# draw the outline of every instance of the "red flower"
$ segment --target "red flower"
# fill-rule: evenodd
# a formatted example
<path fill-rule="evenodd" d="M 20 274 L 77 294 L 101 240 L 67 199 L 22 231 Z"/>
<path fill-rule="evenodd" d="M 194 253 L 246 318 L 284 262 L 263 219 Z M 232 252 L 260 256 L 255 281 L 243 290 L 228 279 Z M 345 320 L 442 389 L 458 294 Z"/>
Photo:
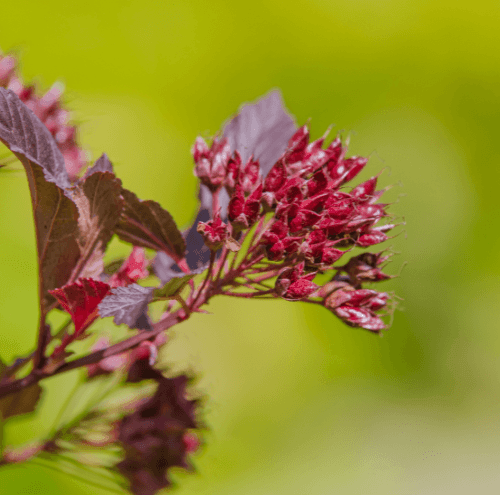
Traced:
<path fill-rule="evenodd" d="M 227 225 L 223 222 L 218 214 L 217 214 L 214 219 L 207 222 L 208 223 L 198 222 L 197 231 L 203 236 L 205 243 L 210 250 L 215 251 L 221 248 L 229 235 L 227 229 Z"/>
<path fill-rule="evenodd" d="M 144 250 L 143 248 L 135 246 L 127 259 L 116 273 L 112 275 L 108 283 L 113 288 L 126 286 L 136 282 L 140 279 L 146 278 L 149 274 L 147 270 L 147 261 Z"/>
<path fill-rule="evenodd" d="M 233 227 L 237 230 L 247 229 L 253 225 L 256 221 L 260 212 L 261 204 L 260 200 L 262 195 L 262 185 L 259 185 L 250 195 L 246 200 L 245 198 L 243 190 L 240 184 L 237 184 L 228 206 L 228 217 L 231 222 Z"/>
<path fill-rule="evenodd" d="M 305 298 L 318 289 L 318 286 L 311 282 L 317 273 L 311 273 L 301 276 L 304 268 L 303 262 L 297 266 L 292 268 L 287 268 L 281 272 L 276 281 L 275 289 L 277 294 L 289 301 L 299 300 Z"/>
<path fill-rule="evenodd" d="M 232 158 L 228 162 L 226 179 L 225 180 L 225 185 L 229 192 L 232 193 L 237 184 L 240 184 L 243 192 L 247 194 L 251 192 L 261 183 L 261 179 L 259 161 L 253 159 L 253 155 L 248 159 L 247 163 L 243 166 L 239 152 L 235 151 Z"/>
<path fill-rule="evenodd" d="M 368 289 L 356 289 L 348 285 L 334 291 L 325 299 L 325 306 L 333 312 L 338 317 L 350 326 L 363 328 L 377 333 L 386 328 L 385 324 L 376 313 L 387 306 L 388 294 L 378 292 Z"/>

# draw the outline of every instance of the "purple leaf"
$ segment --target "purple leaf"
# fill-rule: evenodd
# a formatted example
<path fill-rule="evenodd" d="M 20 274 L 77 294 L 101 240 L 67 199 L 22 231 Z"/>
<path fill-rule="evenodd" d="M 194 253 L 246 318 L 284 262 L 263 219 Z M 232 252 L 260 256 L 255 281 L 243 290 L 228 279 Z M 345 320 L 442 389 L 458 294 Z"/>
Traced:
<path fill-rule="evenodd" d="M 204 243 L 203 238 L 197 230 L 197 226 L 199 222 L 207 222 L 210 218 L 208 209 L 201 209 L 198 214 L 192 227 L 183 233 L 187 244 L 186 261 L 192 272 L 199 273 L 206 269 L 210 256 L 210 251 Z M 172 278 L 178 276 L 183 276 L 183 274 L 172 258 L 163 252 L 158 252 L 154 260 L 154 271 L 158 278 L 164 283 L 168 282 Z"/>
<path fill-rule="evenodd" d="M 245 163 L 252 154 L 259 161 L 263 174 L 266 175 L 273 165 L 285 151 L 289 140 L 295 132 L 297 128 L 293 117 L 285 110 L 280 90 L 274 90 L 252 104 L 243 105 L 238 114 L 224 127 L 223 134 L 228 140 L 233 151 L 237 149 Z"/>
<path fill-rule="evenodd" d="M 149 319 L 146 324 L 145 315 L 147 319 L 147 307 L 152 298 L 154 288 L 146 288 L 136 284 L 132 284 L 126 287 L 118 287 L 111 290 L 111 294 L 105 297 L 99 304 L 99 313 L 101 317 L 106 317 L 113 316 L 115 324 L 119 325 L 125 323 L 131 328 L 148 329 Z"/>
<path fill-rule="evenodd" d="M 87 170 L 84 176 L 84 179 L 95 173 L 99 172 L 106 173 L 104 172 L 113 173 L 113 166 L 107 155 L 103 153 L 100 158 L 96 161 L 94 165 Z"/>
<path fill-rule="evenodd" d="M 130 482 L 131 491 L 135 494 L 153 494 L 172 483 L 166 475 L 172 467 L 191 468 L 188 459 L 189 447 L 185 438 L 190 430 L 199 427 L 195 417 L 197 402 L 186 398 L 187 377 L 183 375 L 175 378 L 167 378 L 144 362 L 139 367 L 136 362 L 129 373 L 129 381 L 136 381 L 154 379 L 158 381 L 156 393 L 150 398 L 145 400 L 139 408 L 131 414 L 124 417 L 119 423 L 118 436 L 125 453 L 124 459 L 116 465 L 118 469 Z"/>
<path fill-rule="evenodd" d="M 76 240 L 78 212 L 76 205 L 69 197 L 68 190 L 70 186 L 63 157 L 50 133 L 40 120 L 21 101 L 13 92 L 0 88 L 0 139 L 21 161 L 26 171 L 32 200 L 36 231 L 39 271 L 39 287 L 41 291 L 41 307 L 42 315 L 55 299 L 47 293 L 48 290 L 58 288 L 66 284 L 80 256 L 79 246 Z"/>
<path fill-rule="evenodd" d="M 62 189 L 68 189 L 70 185 L 63 156 L 51 134 L 45 126 L 36 116 L 33 112 L 26 107 L 13 91 L 0 88 L 0 138 L 9 148 L 12 152 L 23 157 L 30 162 L 34 163 L 42 168 L 47 181 L 55 184 Z"/>
<path fill-rule="evenodd" d="M 149 200 L 143 201 L 139 200 L 135 194 L 125 189 L 122 189 L 122 195 L 124 202 L 124 209 L 115 230 L 116 234 L 122 239 L 135 245 L 152 249 L 158 251 L 163 251 L 178 261 L 184 257 L 186 248 L 186 244 L 181 233 L 177 227 L 175 222 L 169 212 L 162 208 L 157 202 Z"/>

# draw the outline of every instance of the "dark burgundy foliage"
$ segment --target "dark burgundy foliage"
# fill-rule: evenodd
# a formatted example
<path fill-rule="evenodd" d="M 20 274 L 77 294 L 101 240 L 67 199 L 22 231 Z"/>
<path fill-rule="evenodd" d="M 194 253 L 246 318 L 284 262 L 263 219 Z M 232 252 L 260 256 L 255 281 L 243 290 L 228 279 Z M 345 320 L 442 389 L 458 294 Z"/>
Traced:
<path fill-rule="evenodd" d="M 107 156 L 104 152 L 101 157 L 95 162 L 95 164 L 86 171 L 84 177 L 85 178 L 95 173 L 99 172 L 106 173 L 104 172 L 110 173 L 114 173 L 112 164 Z"/>
<path fill-rule="evenodd" d="M 33 86 L 26 87 L 16 74 L 14 58 L 0 56 L 0 140 L 17 156 L 26 171 L 33 206 L 39 266 L 40 318 L 36 351 L 8 366 L 0 362 L 0 413 L 2 419 L 34 411 L 41 396 L 41 379 L 84 366 L 89 378 L 123 374 L 123 385 L 143 382 L 156 385 L 154 396 L 125 405 L 118 415 L 104 404 L 68 427 L 62 427 L 45 442 L 18 453 L 9 451 L 0 458 L 0 465 L 28 459 L 39 452 L 60 453 L 65 438 L 74 445 L 122 447 L 122 460 L 111 468 L 126 477 L 134 494 L 154 494 L 170 484 L 168 473 L 173 466 L 191 469 L 189 455 L 201 444 L 195 432 L 200 426 L 195 417 L 200 403 L 186 397 L 187 375 L 168 378 L 157 367 L 158 348 L 168 341 L 165 331 L 202 311 L 217 294 L 245 298 L 272 298 L 316 304 L 330 311 L 345 324 L 378 333 L 388 327 L 384 319 L 395 310 L 395 295 L 371 289 L 375 283 L 394 277 L 383 272 L 390 255 L 365 250 L 390 239 L 389 232 L 397 225 L 380 199 L 387 189 L 377 190 L 378 175 L 356 185 L 353 181 L 366 165 L 368 158 L 347 155 L 347 148 L 339 136 L 327 143 L 328 132 L 312 142 L 307 125 L 298 128 L 283 106 L 280 92 L 274 91 L 253 104 L 245 105 L 212 140 L 197 138 L 192 149 L 195 175 L 200 179 L 199 210 L 191 227 L 181 233 L 169 212 L 153 200 L 143 201 L 122 185 L 105 153 L 79 178 L 87 163 L 84 152 L 76 145 L 76 129 L 63 111 L 58 86 L 40 97 Z M 123 340 L 113 344 L 110 337 L 98 336 L 90 353 L 79 356 L 66 348 L 86 345 L 80 340 L 91 333 L 88 328 L 103 317 L 113 317 L 115 324 L 130 327 Z M 106 248 L 114 235 L 133 245 L 128 257 L 106 264 Z M 109 432 L 100 440 L 82 431 L 96 415 L 108 420 Z M 52 334 L 47 318 L 57 305 L 69 314 L 71 321 Z M 155 302 L 150 311 L 162 317 L 153 323 L 149 316 L 149 305 Z M 22 367 L 31 367 L 27 376 L 19 377 Z M 157 253 L 150 261 L 144 249 Z M 142 279 L 155 286 L 140 286 Z"/>
<path fill-rule="evenodd" d="M 0 419 L 5 420 L 12 417 L 29 413 L 34 411 L 40 399 L 42 392 L 41 385 L 37 384 L 25 388 L 15 393 L 6 396 L 0 399 Z M 0 363 L 0 381 L 2 380 L 4 369 L 5 371 L 6 366 Z"/>
<path fill-rule="evenodd" d="M 125 417 L 119 424 L 119 439 L 125 451 L 125 458 L 117 466 L 120 472 L 129 479 L 131 490 L 134 494 L 153 494 L 170 484 L 167 473 L 171 467 L 180 467 L 191 469 L 188 459 L 188 453 L 192 449 L 185 437 L 190 430 L 198 427 L 195 416 L 197 402 L 186 398 L 187 377 L 166 378 L 158 371 L 152 368 L 146 360 L 138 360 L 129 369 L 129 381 L 138 382 L 145 379 L 155 379 L 158 385 L 154 395 L 143 403 L 134 413 Z"/>
<path fill-rule="evenodd" d="M 70 184 L 63 156 L 61 152 L 49 131 L 35 114 L 34 114 L 22 103 L 14 92 L 0 87 L 0 138 L 9 148 L 15 154 L 21 155 L 26 160 L 40 166 L 43 170 L 46 180 L 55 184 L 62 189 L 68 189 Z"/>
<path fill-rule="evenodd" d="M 122 239 L 135 245 L 150 248 L 154 250 L 166 252 L 170 256 L 177 262 L 183 259 L 186 248 L 186 244 L 182 235 L 178 229 L 170 213 L 162 208 L 157 202 L 149 200 L 143 201 L 139 200 L 137 196 L 130 191 L 123 189 L 122 194 L 125 203 L 123 212 L 115 230 L 116 234 Z"/>

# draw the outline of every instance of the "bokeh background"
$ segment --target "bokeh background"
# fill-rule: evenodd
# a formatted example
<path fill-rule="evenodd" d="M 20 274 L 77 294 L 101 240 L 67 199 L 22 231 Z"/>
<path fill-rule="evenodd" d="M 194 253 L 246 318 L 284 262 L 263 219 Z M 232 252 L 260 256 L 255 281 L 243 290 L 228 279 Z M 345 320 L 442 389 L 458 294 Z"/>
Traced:
<path fill-rule="evenodd" d="M 131 0 L 77 3 L 49 0 L 41 2 L 2 2 L 0 47 L 21 56 L 23 77 L 47 88 L 56 80 L 65 82 L 68 105 L 81 125 L 80 139 L 96 159 L 105 150 L 125 184 L 143 199 L 157 199 L 184 228 L 195 215 L 197 200 L 190 148 L 197 134 L 214 134 L 242 103 L 252 101 L 274 88 L 281 89 L 287 107 L 301 125 L 310 117 L 313 137 L 318 137 L 330 124 L 351 138 L 350 153 L 371 156 L 364 178 L 385 168 L 380 183 L 396 185 L 384 197 L 407 222 L 403 234 L 388 243 L 399 252 L 389 270 L 401 276 L 385 287 L 404 299 L 391 328 L 382 338 L 343 326 L 328 310 L 275 301 L 214 300 L 209 309 L 215 314 L 195 317 L 177 329 L 166 354 L 174 369 L 190 368 L 199 374 L 198 387 L 206 396 L 207 445 L 194 459 L 198 474 L 176 472 L 174 493 L 391 494 L 498 493 L 500 452 L 500 337 L 500 260 L 497 256 L 500 230 L 499 170 L 500 75 L 499 2 L 493 1 L 309 0 L 227 2 Z M 0 187 L 0 353 L 7 361 L 33 348 L 37 320 L 35 242 L 28 191 L 24 173 L 2 176 Z M 103 489 L 30 463 L 0 468 L 0 493 L 108 493 Z M 74 379 L 70 373 L 46 382 L 47 391 L 35 417 L 11 419 L 4 429 L 5 444 L 18 445 L 46 433 Z M 111 251 L 122 255 L 128 247 L 113 243 Z"/>

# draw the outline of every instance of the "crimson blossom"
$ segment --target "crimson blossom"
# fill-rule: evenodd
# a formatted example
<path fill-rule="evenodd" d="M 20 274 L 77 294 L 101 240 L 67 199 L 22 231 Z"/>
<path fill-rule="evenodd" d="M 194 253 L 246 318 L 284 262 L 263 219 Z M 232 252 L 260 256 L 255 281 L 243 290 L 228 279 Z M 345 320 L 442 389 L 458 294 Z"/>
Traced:
<path fill-rule="evenodd" d="M 336 265 L 345 255 L 389 240 L 388 232 L 396 226 L 386 209 L 388 205 L 379 201 L 386 189 L 377 190 L 378 174 L 353 187 L 349 184 L 363 170 L 369 159 L 358 156 L 346 157 L 347 148 L 337 136 L 328 146 L 323 147 L 328 131 L 323 137 L 311 142 L 308 128 L 305 124 L 291 135 L 284 151 L 264 176 L 254 155 L 242 162 L 242 153 L 236 149 L 231 150 L 228 138 L 216 136 L 210 146 L 199 136 L 192 150 L 195 163 L 195 173 L 212 194 L 213 207 L 219 207 L 219 191 L 224 188 L 229 196 L 226 223 L 222 221 L 218 211 L 213 219 L 198 224 L 198 230 L 211 250 L 218 250 L 228 238 L 239 240 L 241 244 L 252 232 L 252 240 L 245 259 L 252 264 L 242 272 L 252 276 L 253 282 L 261 285 L 276 277 L 275 285 L 267 288 L 267 293 L 291 301 L 300 301 L 321 304 L 350 326 L 358 327 L 378 333 L 387 328 L 382 317 L 391 313 L 394 303 L 390 294 L 364 288 L 365 284 L 386 280 L 392 277 L 382 271 L 382 266 L 389 258 L 389 254 L 365 252 L 354 256 L 343 266 Z M 321 286 L 314 284 L 314 279 L 331 271 L 334 273 L 329 282 Z"/>

